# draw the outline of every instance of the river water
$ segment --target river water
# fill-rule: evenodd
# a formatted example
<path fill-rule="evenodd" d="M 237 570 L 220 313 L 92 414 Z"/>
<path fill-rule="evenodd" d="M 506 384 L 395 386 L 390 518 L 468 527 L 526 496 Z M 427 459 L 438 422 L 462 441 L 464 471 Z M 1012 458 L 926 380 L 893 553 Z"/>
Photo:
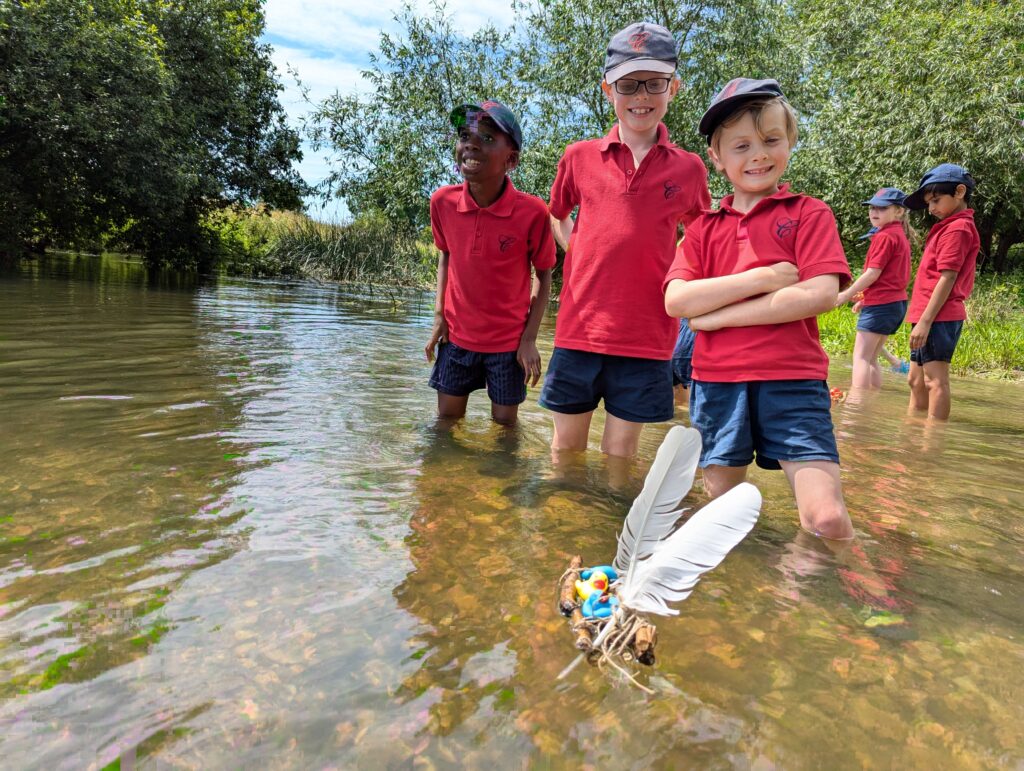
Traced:
<path fill-rule="evenodd" d="M 1024 762 L 1024 490 L 1024 391 L 1019 385 L 955 379 L 953 422 L 936 427 L 905 417 L 906 386 L 893 374 L 877 399 L 835 407 L 846 493 L 859 538 L 851 549 L 835 555 L 802 533 L 782 475 L 753 471 L 766 503 L 756 531 L 680 605 L 680 617 L 658 619 L 658 663 L 637 673 L 649 696 L 613 673 L 582 665 L 561 683 L 554 679 L 575 654 L 567 624 L 555 610 L 555 585 L 573 552 L 597 564 L 613 557 L 616 532 L 668 426 L 647 428 L 636 464 L 623 468 L 595 451 L 555 465 L 548 449 L 550 424 L 532 389 L 516 431 L 494 427 L 482 393 L 471 398 L 469 417 L 450 432 L 435 425 L 422 347 L 429 330 L 431 298 L 362 292 L 308 283 L 224 280 L 204 285 L 115 257 L 55 257 L 0 275 L 0 766 L 21 768 L 184 767 L 349 768 L 862 768 L 1020 768 Z M 847 387 L 849 367 L 839 362 L 830 384 Z M 552 339 L 550 319 L 541 334 L 546 360 Z"/>

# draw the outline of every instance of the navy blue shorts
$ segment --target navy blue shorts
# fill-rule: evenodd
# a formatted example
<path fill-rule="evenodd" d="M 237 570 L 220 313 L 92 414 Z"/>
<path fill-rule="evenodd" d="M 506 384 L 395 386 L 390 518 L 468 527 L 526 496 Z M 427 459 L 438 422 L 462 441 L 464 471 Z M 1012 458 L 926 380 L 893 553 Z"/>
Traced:
<path fill-rule="evenodd" d="M 695 334 L 690 328 L 687 319 L 683 318 L 680 321 L 680 328 L 671 361 L 672 365 L 673 385 L 681 385 L 686 388 L 690 388 L 692 368 L 691 364 L 695 338 Z"/>
<path fill-rule="evenodd" d="M 839 461 L 831 417 L 831 400 L 826 382 L 811 380 L 782 380 L 732 383 L 693 381 L 690 400 L 690 424 L 700 431 L 703 444 L 699 465 L 703 468 L 712 465 L 736 467 L 747 466 L 756 458 L 757 465 L 766 469 L 781 469 L 780 461 Z"/>
<path fill-rule="evenodd" d="M 891 335 L 896 333 L 903 322 L 907 308 L 907 301 L 897 301 L 880 305 L 862 306 L 860 311 L 856 327 L 857 331 L 864 331 L 884 335 Z"/>
<path fill-rule="evenodd" d="M 955 321 L 939 321 L 932 324 L 927 340 L 923 347 L 911 350 L 910 355 L 911 361 L 921 365 L 933 361 L 951 362 L 960 337 L 962 332 L 963 320 Z M 910 326 L 913 330 L 914 323 Z"/>
<path fill-rule="evenodd" d="M 670 361 L 610 355 L 556 347 L 549 363 L 540 400 L 540 405 L 555 412 L 566 414 L 580 414 L 594 410 L 603 398 L 607 413 L 623 420 L 640 423 L 664 422 L 674 417 L 673 387 Z"/>
<path fill-rule="evenodd" d="M 440 344 L 429 382 L 430 386 L 443 393 L 454 396 L 468 396 L 471 392 L 486 387 L 489 398 L 494 404 L 511 406 L 521 404 L 526 397 L 525 371 L 516 359 L 517 352 L 485 353 L 473 352 L 449 342 Z"/>

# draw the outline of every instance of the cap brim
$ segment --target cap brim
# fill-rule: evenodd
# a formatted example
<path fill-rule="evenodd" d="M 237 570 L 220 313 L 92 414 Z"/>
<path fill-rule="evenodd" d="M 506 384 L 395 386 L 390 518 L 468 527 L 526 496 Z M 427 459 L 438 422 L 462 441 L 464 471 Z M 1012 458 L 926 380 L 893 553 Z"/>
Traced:
<path fill-rule="evenodd" d="M 903 199 L 902 207 L 912 210 L 920 210 L 926 208 L 927 205 L 924 200 L 924 192 L 925 188 L 923 186 Z"/>
<path fill-rule="evenodd" d="M 895 205 L 900 206 L 904 205 L 900 201 L 896 201 L 885 199 L 874 198 L 862 202 L 862 205 L 871 206 L 886 207 Z"/>
<path fill-rule="evenodd" d="M 669 61 L 654 59 L 632 59 L 606 71 L 604 77 L 607 83 L 612 84 L 619 79 L 635 72 L 648 71 L 666 74 L 675 73 L 677 61 Z"/>
<path fill-rule="evenodd" d="M 741 104 L 747 101 L 760 98 L 774 98 L 782 96 L 777 91 L 760 90 L 734 96 L 724 100 L 710 107 L 703 115 L 698 126 L 699 133 L 704 136 L 710 145 L 711 136 L 716 128 Z"/>
<path fill-rule="evenodd" d="M 875 227 L 873 227 L 860 236 L 859 235 L 858 240 L 865 240 L 870 238 L 877 233 L 879 229 Z"/>

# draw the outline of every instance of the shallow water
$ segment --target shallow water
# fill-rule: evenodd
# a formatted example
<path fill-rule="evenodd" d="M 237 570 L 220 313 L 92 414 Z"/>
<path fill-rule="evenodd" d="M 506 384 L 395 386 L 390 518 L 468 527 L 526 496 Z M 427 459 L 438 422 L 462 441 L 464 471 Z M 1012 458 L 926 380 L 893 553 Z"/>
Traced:
<path fill-rule="evenodd" d="M 101 767 L 117 759 L 147 767 L 514 767 L 812 768 L 901 767 L 1017 768 L 1024 764 L 1024 612 L 1022 604 L 1024 417 L 1021 385 L 955 380 L 953 422 L 936 428 L 905 417 L 905 385 L 890 375 L 879 398 L 835 408 L 847 495 L 859 537 L 853 550 L 835 556 L 802 534 L 782 475 L 754 471 L 767 503 L 755 532 L 701 583 L 676 618 L 658 618 L 658 663 L 636 676 L 656 693 L 648 696 L 614 674 L 583 666 L 560 684 L 554 677 L 575 655 L 567 625 L 554 608 L 555 584 L 573 552 L 596 564 L 613 557 L 615 533 L 668 426 L 648 428 L 635 466 L 622 468 L 593 451 L 577 461 L 552 465 L 549 422 L 532 391 L 514 432 L 491 426 L 482 394 L 471 400 L 469 417 L 451 432 L 436 428 L 422 347 L 429 330 L 431 302 L 415 296 L 361 293 L 308 283 L 224 281 L 201 285 L 115 258 L 58 257 L 0 276 L 0 755 L 11 768 Z M 831 383 L 846 388 L 850 370 L 837 365 Z"/>

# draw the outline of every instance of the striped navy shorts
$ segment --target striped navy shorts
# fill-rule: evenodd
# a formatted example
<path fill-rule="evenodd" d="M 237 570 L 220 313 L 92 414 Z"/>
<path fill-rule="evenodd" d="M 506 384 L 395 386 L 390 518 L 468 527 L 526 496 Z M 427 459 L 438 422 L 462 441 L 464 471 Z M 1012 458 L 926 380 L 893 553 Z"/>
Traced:
<path fill-rule="evenodd" d="M 518 362 L 516 352 L 481 353 L 468 350 L 448 341 L 439 345 L 437 357 L 429 381 L 430 386 L 439 392 L 454 396 L 467 396 L 472 392 L 486 387 L 488 396 L 494 404 L 511 406 L 521 404 L 526 397 L 525 371 Z"/>

